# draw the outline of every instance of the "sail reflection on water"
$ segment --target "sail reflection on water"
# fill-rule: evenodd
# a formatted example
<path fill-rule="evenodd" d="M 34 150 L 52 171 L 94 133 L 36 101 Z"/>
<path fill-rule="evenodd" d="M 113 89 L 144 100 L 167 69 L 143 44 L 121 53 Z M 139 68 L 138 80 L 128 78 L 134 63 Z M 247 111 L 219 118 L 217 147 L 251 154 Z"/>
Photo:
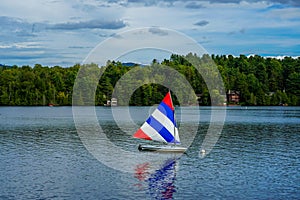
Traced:
<path fill-rule="evenodd" d="M 173 199 L 173 196 L 176 191 L 176 188 L 174 183 L 176 178 L 176 166 L 177 162 L 175 158 L 172 158 L 167 160 L 157 169 L 153 168 L 149 162 L 140 164 L 136 166 L 134 176 L 138 179 L 139 183 L 135 185 L 141 189 L 145 189 L 151 196 L 151 198 L 156 199 Z"/>

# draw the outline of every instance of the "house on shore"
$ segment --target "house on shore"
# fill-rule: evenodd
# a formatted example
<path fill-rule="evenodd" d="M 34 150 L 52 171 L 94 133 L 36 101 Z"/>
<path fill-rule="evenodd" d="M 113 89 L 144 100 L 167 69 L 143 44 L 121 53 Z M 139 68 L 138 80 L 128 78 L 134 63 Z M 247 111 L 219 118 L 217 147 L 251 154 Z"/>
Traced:
<path fill-rule="evenodd" d="M 229 106 L 231 104 L 235 105 L 239 104 L 240 100 L 240 92 L 238 91 L 232 90 L 228 90 L 227 95 L 227 100 Z"/>
<path fill-rule="evenodd" d="M 112 98 L 111 100 L 107 100 L 107 103 L 103 105 L 106 106 L 117 106 L 118 105 L 117 98 Z"/>
<path fill-rule="evenodd" d="M 111 106 L 117 106 L 117 98 L 112 98 L 111 101 Z"/>

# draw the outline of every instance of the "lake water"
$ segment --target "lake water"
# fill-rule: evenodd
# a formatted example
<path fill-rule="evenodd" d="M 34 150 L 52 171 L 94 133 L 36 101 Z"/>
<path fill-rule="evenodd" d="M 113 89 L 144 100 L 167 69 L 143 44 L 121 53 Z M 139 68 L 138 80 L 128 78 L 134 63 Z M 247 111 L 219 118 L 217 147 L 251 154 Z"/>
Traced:
<path fill-rule="evenodd" d="M 75 127 L 72 112 L 72 107 L 0 107 L 0 199 L 170 199 L 300 199 L 300 107 L 228 107 L 226 113 L 226 119 L 220 138 L 210 153 L 203 158 L 199 158 L 199 149 L 209 126 L 211 111 L 209 107 L 200 107 L 200 111 L 194 108 L 176 108 L 178 112 L 185 111 L 190 114 L 190 118 L 177 122 L 182 126 L 187 124 L 192 128 L 197 128 L 198 132 L 187 152 L 179 158 L 170 156 L 164 160 L 160 159 L 158 164 L 142 160 L 144 152 L 138 152 L 136 148 L 141 141 L 130 137 L 148 115 L 153 107 L 132 107 L 128 109 L 136 126 L 127 125 L 125 118 L 122 129 L 118 127 L 112 116 L 111 108 L 97 107 L 96 111 L 99 123 L 110 141 L 120 148 L 141 155 L 140 163 L 132 162 L 132 172 L 125 172 L 109 167 L 98 160 L 84 146 Z M 113 155 L 106 149 L 103 154 L 110 155 L 111 161 L 121 165 L 122 158 L 117 154 Z M 200 114 L 200 123 L 192 116 L 196 113 Z M 154 158 L 162 156 L 156 153 L 152 153 Z M 180 134 L 184 141 L 186 134 Z M 120 113 L 125 108 L 119 108 Z"/>

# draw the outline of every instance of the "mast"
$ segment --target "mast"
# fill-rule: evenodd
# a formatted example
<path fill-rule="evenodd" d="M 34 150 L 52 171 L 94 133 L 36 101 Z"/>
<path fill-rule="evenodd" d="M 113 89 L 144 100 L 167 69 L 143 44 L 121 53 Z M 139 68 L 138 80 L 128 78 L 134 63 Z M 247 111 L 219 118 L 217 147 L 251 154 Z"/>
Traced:
<path fill-rule="evenodd" d="M 174 113 L 173 111 L 174 115 L 173 114 L 174 118 L 174 124 L 175 122 L 174 127 L 174 145 L 176 145 L 176 141 L 175 143 L 176 139 L 176 126 L 175 113 L 175 106 L 174 109 Z"/>
<path fill-rule="evenodd" d="M 174 123 L 174 130 L 173 128 L 174 134 L 174 140 L 173 144 L 175 147 L 176 143 L 176 125 L 175 112 L 175 108 L 173 103 L 171 93 L 169 88 L 170 97 L 173 109 L 173 113 Z"/>

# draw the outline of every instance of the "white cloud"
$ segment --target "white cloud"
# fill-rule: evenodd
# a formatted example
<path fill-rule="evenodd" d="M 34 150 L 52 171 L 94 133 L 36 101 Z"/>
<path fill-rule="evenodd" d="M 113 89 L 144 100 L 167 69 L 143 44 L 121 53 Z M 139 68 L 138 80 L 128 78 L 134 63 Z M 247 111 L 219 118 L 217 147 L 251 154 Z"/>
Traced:
<path fill-rule="evenodd" d="M 292 19 L 292 20 L 294 19 L 299 21 L 300 19 L 300 8 L 282 8 L 284 9 L 280 9 L 272 10 L 268 13 L 267 14 L 268 17 L 273 18 L 279 18 L 283 20 L 287 20 Z"/>
<path fill-rule="evenodd" d="M 44 1 L 32 0 L 21 1 L 15 0 L 2 0 L 1 3 L 1 15 L 14 17 L 28 20 L 29 22 L 44 21 L 56 21 L 67 18 L 67 16 L 72 16 L 73 10 L 68 3 L 59 1 L 57 2 Z"/>
<path fill-rule="evenodd" d="M 39 48 L 41 47 L 39 43 L 37 42 L 21 42 L 19 43 L 15 43 L 4 45 L 0 45 L 0 48 L 3 49 L 15 48 L 20 49 L 28 49 Z"/>

